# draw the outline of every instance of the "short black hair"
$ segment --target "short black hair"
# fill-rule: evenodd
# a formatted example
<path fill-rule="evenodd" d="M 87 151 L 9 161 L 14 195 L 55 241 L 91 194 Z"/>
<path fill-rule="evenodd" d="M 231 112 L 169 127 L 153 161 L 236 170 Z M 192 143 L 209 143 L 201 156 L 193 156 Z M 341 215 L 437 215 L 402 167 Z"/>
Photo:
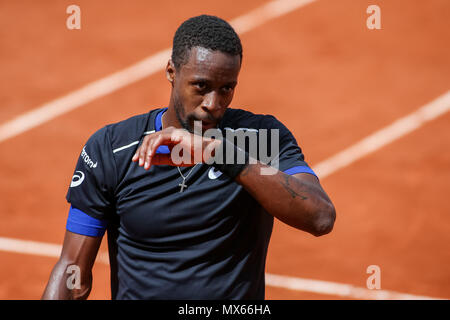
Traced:
<path fill-rule="evenodd" d="M 189 19 L 183 22 L 176 31 L 173 39 L 172 60 L 176 69 L 187 62 L 189 51 L 194 47 L 201 47 L 215 51 L 216 50 L 233 55 L 239 55 L 242 63 L 242 45 L 239 37 L 230 24 L 224 20 L 218 17 L 209 15 L 200 15 Z"/>

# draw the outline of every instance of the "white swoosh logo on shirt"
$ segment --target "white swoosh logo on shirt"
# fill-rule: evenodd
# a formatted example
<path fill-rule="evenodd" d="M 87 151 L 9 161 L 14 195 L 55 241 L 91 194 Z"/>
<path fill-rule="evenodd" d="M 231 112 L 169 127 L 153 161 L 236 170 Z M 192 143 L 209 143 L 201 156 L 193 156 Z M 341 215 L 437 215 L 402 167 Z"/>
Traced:
<path fill-rule="evenodd" d="M 213 167 L 209 170 L 208 175 L 208 177 L 211 179 L 217 179 L 219 177 L 223 174 L 221 171 L 217 170 Z"/>
<path fill-rule="evenodd" d="M 70 187 L 75 187 L 81 185 L 81 184 L 84 180 L 85 176 L 83 172 L 81 171 L 76 171 L 76 172 L 73 177 L 71 182 Z M 80 174 L 77 174 L 78 173 Z"/>

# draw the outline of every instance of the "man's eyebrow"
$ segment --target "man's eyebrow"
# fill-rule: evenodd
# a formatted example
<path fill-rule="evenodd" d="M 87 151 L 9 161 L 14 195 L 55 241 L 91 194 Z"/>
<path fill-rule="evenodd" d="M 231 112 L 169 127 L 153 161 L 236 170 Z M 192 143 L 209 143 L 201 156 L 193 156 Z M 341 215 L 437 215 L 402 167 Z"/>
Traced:
<path fill-rule="evenodd" d="M 192 79 L 189 80 L 190 83 L 204 82 L 208 83 L 213 82 L 213 80 L 203 76 L 193 76 Z M 238 85 L 237 84 L 237 81 L 235 80 L 224 83 L 227 85 L 234 86 Z"/>
<path fill-rule="evenodd" d="M 192 82 L 209 82 L 212 80 L 203 76 L 193 76 L 192 79 L 189 80 Z"/>

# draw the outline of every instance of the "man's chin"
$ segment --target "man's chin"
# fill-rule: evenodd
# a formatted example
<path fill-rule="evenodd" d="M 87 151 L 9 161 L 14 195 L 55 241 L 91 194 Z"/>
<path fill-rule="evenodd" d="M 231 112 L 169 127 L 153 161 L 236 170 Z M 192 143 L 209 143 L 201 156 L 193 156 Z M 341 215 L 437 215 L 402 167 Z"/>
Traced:
<path fill-rule="evenodd" d="M 208 122 L 199 120 L 195 120 L 192 124 L 188 130 L 187 128 L 188 131 L 192 133 L 201 131 L 203 133 L 208 130 L 211 129 L 217 129 L 218 125 L 218 123 L 216 122 Z"/>

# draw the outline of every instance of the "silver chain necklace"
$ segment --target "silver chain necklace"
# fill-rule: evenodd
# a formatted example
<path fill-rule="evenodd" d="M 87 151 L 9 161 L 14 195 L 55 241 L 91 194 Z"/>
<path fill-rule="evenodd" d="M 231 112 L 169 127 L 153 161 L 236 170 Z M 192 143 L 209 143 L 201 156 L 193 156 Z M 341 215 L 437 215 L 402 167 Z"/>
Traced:
<path fill-rule="evenodd" d="M 178 171 L 181 176 L 183 180 L 179 185 L 180 187 L 180 193 L 184 191 L 185 188 L 187 188 L 187 186 L 185 183 L 186 180 L 198 164 L 198 162 L 188 173 L 186 176 L 183 175 L 179 167 L 177 166 Z M 164 111 L 164 113 L 161 117 L 161 131 L 163 128 L 163 123 L 162 125 L 163 119 L 166 113 Z"/>
<path fill-rule="evenodd" d="M 188 173 L 186 176 L 183 175 L 179 167 L 177 166 L 178 171 L 181 176 L 183 180 L 179 185 L 180 187 L 180 193 L 184 191 L 184 188 L 187 188 L 187 185 L 185 183 L 186 180 L 198 164 L 196 164 Z"/>

